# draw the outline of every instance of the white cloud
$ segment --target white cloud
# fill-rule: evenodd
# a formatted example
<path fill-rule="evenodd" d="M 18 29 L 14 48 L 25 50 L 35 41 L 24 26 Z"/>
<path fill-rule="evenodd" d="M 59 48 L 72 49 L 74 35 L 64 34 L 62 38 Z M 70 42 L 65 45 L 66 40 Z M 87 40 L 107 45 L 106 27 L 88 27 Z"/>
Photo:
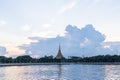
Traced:
<path fill-rule="evenodd" d="M 5 21 L 1 20 L 0 22 L 0 26 L 3 26 L 7 23 Z"/>
<path fill-rule="evenodd" d="M 52 26 L 52 24 L 44 24 L 41 26 L 47 28 Z"/>
<path fill-rule="evenodd" d="M 35 32 L 31 33 L 31 36 L 34 37 L 38 36 L 44 38 L 48 38 L 56 36 L 54 35 L 56 34 L 52 31 L 43 31 L 39 32 Z"/>
<path fill-rule="evenodd" d="M 31 40 L 33 41 L 29 44 L 24 44 L 21 46 L 19 46 L 19 48 L 25 50 L 27 55 L 29 52 L 33 54 L 29 54 L 31 55 L 35 55 L 37 54 L 41 56 L 47 55 L 51 54 L 49 55 L 53 55 L 55 56 L 57 52 L 59 43 L 61 43 L 61 45 L 62 51 L 65 56 L 83 56 L 81 55 L 87 56 L 104 55 L 109 54 L 111 55 L 118 54 L 119 56 L 120 52 L 120 42 L 104 42 L 105 38 L 105 35 L 96 30 L 95 29 L 92 25 L 87 25 L 84 27 L 80 29 L 78 27 L 70 25 L 68 25 L 65 30 L 66 32 L 64 36 L 59 36 L 47 38 L 42 38 L 44 37 L 48 36 L 46 35 L 53 33 L 51 32 L 42 32 L 38 35 L 43 37 L 29 37 L 30 41 Z M 32 42 L 35 40 L 37 40 L 36 42 Z"/>
<path fill-rule="evenodd" d="M 86 37 L 84 41 L 80 43 L 80 46 L 81 48 L 84 47 L 89 44 L 89 38 L 88 40 Z"/>
<path fill-rule="evenodd" d="M 22 26 L 21 25 L 21 29 L 24 31 L 30 31 L 32 27 L 32 25 L 30 24 L 26 24 Z"/>
<path fill-rule="evenodd" d="M 87 25 L 83 28 L 80 29 L 75 26 L 69 25 L 68 25 L 65 30 L 66 32 L 67 33 L 63 36 L 61 36 L 57 35 L 59 36 L 43 39 L 42 39 L 38 37 L 31 37 L 28 39 L 34 40 L 38 40 L 37 42 L 33 42 L 29 44 L 27 45 L 29 46 L 24 45 L 20 46 L 19 45 L 20 49 L 23 49 L 27 51 L 27 52 L 31 51 L 33 54 L 36 53 L 40 55 L 49 55 L 47 54 L 55 55 L 58 48 L 58 44 L 61 43 L 61 46 L 63 50 L 61 51 L 63 52 L 65 56 L 69 56 L 74 55 L 74 56 L 79 55 L 77 56 L 83 55 L 88 56 L 95 55 L 99 52 L 97 52 L 98 47 L 100 49 L 102 47 L 101 44 L 105 40 L 105 36 L 98 31 L 96 31 L 92 25 Z M 45 37 L 49 34 L 51 34 L 51 32 L 43 32 L 39 35 L 42 35 L 42 37 Z"/>
<path fill-rule="evenodd" d="M 12 46 L 7 46 L 7 54 L 4 54 L 4 56 L 8 57 L 12 57 L 10 56 L 15 57 L 21 55 L 23 55 L 25 51 L 26 50 L 22 50 L 17 47 L 14 46 L 10 47 Z"/>
<path fill-rule="evenodd" d="M 73 8 L 76 4 L 78 2 L 75 1 L 71 1 L 73 2 L 70 2 L 63 6 L 62 7 L 58 12 L 58 14 L 61 14 L 68 10 Z"/>
<path fill-rule="evenodd" d="M 103 48 L 108 49 L 110 49 L 110 46 L 108 45 L 104 45 Z"/>

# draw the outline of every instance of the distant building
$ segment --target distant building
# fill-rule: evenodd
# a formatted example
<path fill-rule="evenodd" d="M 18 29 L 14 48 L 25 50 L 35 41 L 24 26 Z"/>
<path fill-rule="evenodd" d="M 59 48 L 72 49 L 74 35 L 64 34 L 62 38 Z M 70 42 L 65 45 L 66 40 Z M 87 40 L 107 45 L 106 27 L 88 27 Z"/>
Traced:
<path fill-rule="evenodd" d="M 60 44 L 59 45 L 59 49 L 57 54 L 55 58 L 58 59 L 65 59 L 63 55 L 62 54 Z"/>

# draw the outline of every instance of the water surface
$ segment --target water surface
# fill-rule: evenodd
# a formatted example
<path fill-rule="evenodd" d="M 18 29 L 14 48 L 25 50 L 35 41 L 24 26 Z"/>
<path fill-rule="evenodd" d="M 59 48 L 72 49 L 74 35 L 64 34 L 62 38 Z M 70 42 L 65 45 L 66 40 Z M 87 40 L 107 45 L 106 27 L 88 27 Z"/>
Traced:
<path fill-rule="evenodd" d="M 42 65 L 26 66 L 12 66 L 0 67 L 0 80 L 119 80 L 120 78 L 120 65 L 80 65 L 76 64 L 78 65 Z"/>

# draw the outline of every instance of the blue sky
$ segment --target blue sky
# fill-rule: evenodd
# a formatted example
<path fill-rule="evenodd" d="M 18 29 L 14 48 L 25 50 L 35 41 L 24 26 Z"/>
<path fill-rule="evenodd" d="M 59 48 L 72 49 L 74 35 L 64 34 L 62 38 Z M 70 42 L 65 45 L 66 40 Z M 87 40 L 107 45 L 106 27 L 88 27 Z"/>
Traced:
<path fill-rule="evenodd" d="M 60 35 L 64 35 L 66 27 L 68 24 L 74 25 L 81 29 L 82 28 L 86 25 L 88 24 L 92 24 L 96 30 L 100 32 L 106 36 L 104 42 L 112 41 L 113 42 L 120 41 L 120 23 L 119 25 L 120 17 L 120 1 L 118 0 L 71 0 L 0 0 L 0 44 L 1 48 L 5 47 L 7 55 L 25 54 L 25 50 L 22 50 L 17 47 L 18 46 L 25 44 L 30 44 L 30 42 L 35 42 L 32 40 L 28 38 L 31 37 L 42 37 L 46 38 L 51 37 L 55 37 L 59 34 Z"/>

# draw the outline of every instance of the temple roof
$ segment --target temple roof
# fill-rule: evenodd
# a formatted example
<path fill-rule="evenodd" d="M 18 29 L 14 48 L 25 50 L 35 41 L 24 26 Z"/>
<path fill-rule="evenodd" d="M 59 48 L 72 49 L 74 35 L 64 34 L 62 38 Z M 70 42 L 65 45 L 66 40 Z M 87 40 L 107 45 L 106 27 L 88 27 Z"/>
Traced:
<path fill-rule="evenodd" d="M 56 57 L 54 58 L 59 59 L 63 59 L 64 58 L 62 54 L 60 44 L 59 45 L 59 49 Z"/>

